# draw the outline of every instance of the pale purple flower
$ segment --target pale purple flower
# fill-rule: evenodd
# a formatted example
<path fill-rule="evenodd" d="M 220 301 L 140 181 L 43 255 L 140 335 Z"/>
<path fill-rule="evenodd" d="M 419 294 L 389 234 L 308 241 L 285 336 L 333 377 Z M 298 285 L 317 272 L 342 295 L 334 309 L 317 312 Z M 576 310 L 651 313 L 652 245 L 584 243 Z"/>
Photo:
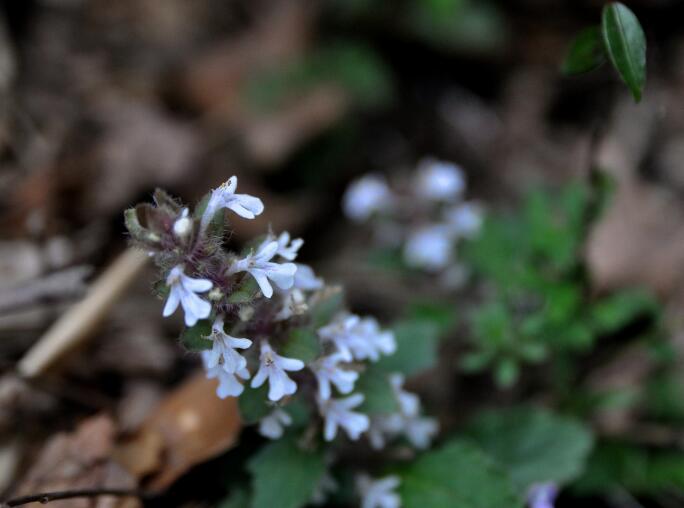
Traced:
<path fill-rule="evenodd" d="M 305 241 L 300 238 L 290 240 L 290 236 L 289 232 L 285 231 L 275 240 L 278 244 L 278 248 L 276 254 L 289 261 L 293 261 L 297 256 L 299 250 Z"/>
<path fill-rule="evenodd" d="M 483 220 L 483 212 L 481 207 L 474 203 L 466 202 L 445 211 L 445 219 L 451 231 L 454 235 L 469 238 L 477 234 L 481 228 Z"/>
<path fill-rule="evenodd" d="M 368 317 L 363 319 L 356 315 L 348 314 L 339 316 L 331 323 L 319 329 L 318 334 L 322 341 L 333 343 L 345 361 L 351 361 L 352 359 L 377 361 L 381 354 L 389 355 L 394 353 L 396 349 L 396 342 L 392 331 L 382 331 L 375 319 Z"/>
<path fill-rule="evenodd" d="M 453 239 L 447 226 L 436 224 L 421 227 L 410 234 L 404 246 L 403 253 L 404 260 L 408 265 L 430 271 L 438 271 L 446 267 L 451 262 L 453 247 Z"/>
<path fill-rule="evenodd" d="M 260 199 L 250 195 L 244 194 L 235 194 L 237 183 L 237 176 L 232 176 L 228 181 L 212 191 L 206 207 L 201 219 L 201 229 L 205 230 L 218 210 L 227 208 L 244 218 L 253 219 L 264 211 L 264 205 Z"/>
<path fill-rule="evenodd" d="M 354 385 L 359 376 L 357 372 L 343 368 L 338 364 L 344 361 L 344 357 L 340 352 L 336 352 L 330 355 L 322 357 L 315 361 L 310 367 L 316 376 L 318 383 L 320 399 L 324 401 L 330 399 L 331 395 L 331 385 L 334 385 L 341 394 L 348 394 L 353 391 Z"/>
<path fill-rule="evenodd" d="M 194 326 L 198 320 L 207 318 L 211 311 L 211 304 L 207 301 L 199 297 L 196 293 L 203 293 L 209 291 L 213 285 L 211 281 L 207 279 L 192 278 L 184 274 L 182 265 L 178 265 L 171 269 L 166 279 L 166 283 L 169 288 L 169 295 L 163 310 L 163 316 L 167 317 L 174 313 L 180 304 L 185 312 L 185 324 L 189 327 Z"/>
<path fill-rule="evenodd" d="M 258 430 L 261 435 L 270 439 L 279 439 L 284 434 L 284 427 L 291 425 L 292 419 L 290 415 L 280 408 L 276 408 L 271 413 L 260 420 Z"/>
<path fill-rule="evenodd" d="M 552 482 L 546 483 L 534 484 L 529 490 L 527 496 L 527 504 L 529 508 L 554 508 L 554 502 L 558 492 L 558 488 L 556 484 Z"/>
<path fill-rule="evenodd" d="M 369 417 L 362 413 L 351 410 L 363 403 L 364 396 L 358 393 L 342 399 L 330 399 L 326 401 L 319 400 L 319 409 L 324 419 L 324 439 L 331 442 L 337 434 L 338 427 L 341 427 L 347 434 L 350 439 L 357 440 L 363 432 L 367 431 L 370 423 Z"/>
<path fill-rule="evenodd" d="M 222 316 L 218 316 L 212 326 L 212 333 L 209 337 L 213 342 L 212 349 L 208 351 L 206 355 L 207 361 L 207 368 L 211 368 L 220 366 L 229 373 L 235 373 L 246 368 L 246 359 L 235 349 L 246 349 L 250 347 L 252 343 L 250 339 L 233 337 L 225 333 L 224 328 L 224 321 Z"/>
<path fill-rule="evenodd" d="M 426 159 L 419 164 L 416 174 L 416 178 L 415 187 L 418 195 L 424 198 L 437 201 L 451 201 L 457 199 L 463 192 L 465 188 L 465 179 L 461 168 L 454 164 L 447 162 L 439 161 L 431 159 Z"/>
<path fill-rule="evenodd" d="M 403 434 L 413 447 L 420 449 L 427 449 L 430 445 L 432 441 L 439 431 L 439 426 L 436 420 L 432 418 L 415 416 L 417 417 L 405 419 L 404 423 Z"/>
<path fill-rule="evenodd" d="M 348 188 L 343 198 L 343 208 L 346 215 L 351 219 L 355 221 L 361 222 L 369 218 L 373 213 L 387 210 L 392 207 L 393 198 L 392 194 L 384 179 L 377 175 L 366 175 L 352 183 Z"/>
<path fill-rule="evenodd" d="M 269 386 L 268 398 L 272 401 L 277 401 L 287 395 L 291 395 L 295 393 L 297 389 L 297 384 L 287 376 L 286 371 L 298 371 L 304 368 L 305 363 L 298 359 L 284 357 L 277 354 L 271 347 L 267 341 L 263 341 L 261 344 L 260 365 L 259 369 L 250 384 L 254 388 L 260 387 L 268 378 Z"/>
<path fill-rule="evenodd" d="M 323 280 L 320 278 L 315 276 L 313 269 L 308 265 L 296 263 L 297 269 L 295 274 L 293 287 L 301 290 L 310 291 L 321 289 L 324 285 Z"/>
<path fill-rule="evenodd" d="M 401 505 L 401 498 L 394 490 L 400 485 L 400 479 L 396 476 L 389 476 L 382 478 L 376 480 L 365 474 L 357 476 L 357 488 L 361 498 L 361 508 L 399 508 Z"/>
<path fill-rule="evenodd" d="M 263 242 L 255 253 L 250 254 L 244 258 L 235 262 L 229 270 L 230 274 L 245 271 L 251 274 L 255 279 L 265 297 L 270 299 L 273 294 L 273 289 L 269 281 L 273 281 L 280 289 L 288 289 L 292 287 L 294 283 L 294 277 L 298 267 L 293 263 L 278 263 L 270 261 L 276 254 L 279 247 L 277 241 Z"/>
<path fill-rule="evenodd" d="M 249 378 L 249 373 L 246 368 L 242 368 L 234 373 L 230 373 L 220 365 L 212 367 L 208 367 L 210 351 L 203 351 L 202 356 L 207 378 L 212 379 L 216 378 L 219 382 L 216 391 L 217 396 L 222 399 L 230 396 L 235 397 L 239 396 L 243 392 L 244 387 L 237 377 L 245 380 Z"/>

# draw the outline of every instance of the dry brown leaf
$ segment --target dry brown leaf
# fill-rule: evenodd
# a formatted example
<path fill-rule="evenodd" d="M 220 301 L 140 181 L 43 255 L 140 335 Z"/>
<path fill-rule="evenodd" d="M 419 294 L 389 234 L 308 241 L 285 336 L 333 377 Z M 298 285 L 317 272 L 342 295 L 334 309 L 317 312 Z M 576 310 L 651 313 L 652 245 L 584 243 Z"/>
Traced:
<path fill-rule="evenodd" d="M 216 456 L 232 447 L 236 443 L 239 431 L 242 427 L 235 398 L 219 399 L 215 393 L 217 381 L 206 379 L 204 373 L 198 373 L 183 385 L 168 395 L 147 419 L 132 440 L 120 446 L 115 455 L 128 470 L 141 477 L 154 472 L 147 485 L 151 490 L 163 490 L 189 469 L 195 465 Z"/>
<path fill-rule="evenodd" d="M 36 494 L 44 492 L 78 489 L 115 488 L 120 489 L 133 489 L 137 487 L 137 483 L 130 473 L 111 458 L 114 445 L 115 426 L 111 418 L 105 415 L 97 415 L 83 421 L 73 433 L 60 433 L 50 439 L 14 494 L 15 496 Z M 140 506 L 139 500 L 132 498 L 98 497 L 100 498 L 81 498 L 51 502 L 49 506 L 56 508 L 135 508 Z"/>

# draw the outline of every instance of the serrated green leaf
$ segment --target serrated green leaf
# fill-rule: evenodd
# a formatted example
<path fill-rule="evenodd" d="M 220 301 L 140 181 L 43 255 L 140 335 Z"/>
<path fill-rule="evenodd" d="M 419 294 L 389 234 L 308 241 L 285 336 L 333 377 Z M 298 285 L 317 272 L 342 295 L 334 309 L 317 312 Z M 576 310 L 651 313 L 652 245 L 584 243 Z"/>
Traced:
<path fill-rule="evenodd" d="M 431 368 L 436 364 L 440 329 L 439 325 L 431 321 L 421 320 L 405 320 L 394 325 L 393 329 L 397 345 L 397 351 L 392 355 L 382 357 L 375 366 L 387 372 L 400 372 L 407 376 L 410 376 Z"/>
<path fill-rule="evenodd" d="M 267 396 L 268 392 L 268 384 L 267 383 L 256 389 L 246 385 L 244 390 L 238 399 L 239 410 L 243 421 L 247 424 L 252 424 L 257 422 L 272 411 L 272 407 L 268 402 Z"/>
<path fill-rule="evenodd" d="M 204 350 L 211 349 L 213 345 L 213 341 L 207 338 L 212 332 L 212 324 L 210 320 L 199 320 L 196 325 L 190 328 L 185 328 L 181 333 L 180 340 L 184 348 L 193 352 L 200 352 Z"/>
<path fill-rule="evenodd" d="M 399 490 L 402 500 L 402 508 L 521 508 L 522 504 L 505 472 L 490 459 L 474 444 L 463 440 L 452 440 L 439 449 L 424 454 L 402 472 Z"/>
<path fill-rule="evenodd" d="M 581 74 L 597 68 L 606 62 L 606 56 L 601 36 L 601 31 L 598 26 L 588 28 L 581 31 L 572 42 L 562 66 L 562 72 L 567 75 Z"/>
<path fill-rule="evenodd" d="M 311 329 L 299 328 L 291 331 L 289 337 L 280 354 L 286 357 L 300 359 L 305 363 L 309 363 L 319 356 L 321 352 L 320 342 L 315 332 Z"/>
<path fill-rule="evenodd" d="M 586 459 L 592 447 L 593 440 L 590 431 L 576 421 L 543 410 L 530 408 L 518 408 L 509 410 L 487 412 L 477 417 L 469 427 L 469 435 L 492 457 L 508 471 L 513 482 L 520 492 L 524 492 L 531 484 L 551 481 L 561 484 L 569 482 L 582 473 Z"/>
<path fill-rule="evenodd" d="M 631 92 L 636 102 L 640 101 L 646 78 L 646 39 L 642 28 L 635 14 L 623 4 L 616 2 L 605 6 L 602 15 L 602 34 L 606 51 L 614 67 Z"/>
<path fill-rule="evenodd" d="M 356 384 L 355 391 L 364 394 L 364 401 L 358 410 L 364 413 L 371 414 L 386 414 L 398 411 L 398 405 L 392 388 L 389 382 L 388 372 L 371 364 L 367 369 L 360 377 Z"/>
<path fill-rule="evenodd" d="M 299 508 L 308 504 L 315 488 L 326 471 L 326 466 L 322 451 L 307 451 L 300 448 L 293 438 L 283 438 L 265 445 L 248 463 L 248 469 L 251 473 L 254 496 L 252 503 L 252 508 Z"/>

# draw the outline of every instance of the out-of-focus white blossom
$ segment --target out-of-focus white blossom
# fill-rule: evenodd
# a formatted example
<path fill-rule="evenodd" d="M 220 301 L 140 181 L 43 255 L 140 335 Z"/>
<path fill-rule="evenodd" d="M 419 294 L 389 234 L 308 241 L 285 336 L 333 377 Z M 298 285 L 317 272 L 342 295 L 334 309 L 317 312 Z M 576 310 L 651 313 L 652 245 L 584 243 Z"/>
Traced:
<path fill-rule="evenodd" d="M 307 265 L 298 263 L 296 264 L 297 270 L 295 274 L 293 287 L 299 289 L 306 291 L 311 291 L 323 288 L 324 284 L 322 279 L 316 276 L 312 268 Z"/>
<path fill-rule="evenodd" d="M 308 306 L 306 302 L 306 298 L 303 292 L 299 289 L 293 288 L 284 295 L 282 308 L 277 313 L 274 318 L 277 321 L 282 321 L 298 315 L 302 315 L 308 310 Z"/>
<path fill-rule="evenodd" d="M 192 278 L 184 274 L 182 265 L 178 265 L 171 269 L 166 279 L 166 283 L 169 288 L 169 295 L 163 310 L 163 316 L 167 317 L 174 313 L 180 304 L 184 310 L 185 316 L 185 324 L 189 327 L 194 326 L 198 320 L 207 318 L 211 311 L 211 304 L 197 295 L 197 293 L 203 293 L 209 291 L 213 285 L 211 281 L 207 279 Z"/>
<path fill-rule="evenodd" d="M 230 274 L 245 271 L 251 274 L 255 279 L 265 297 L 270 299 L 273 294 L 273 288 L 269 281 L 273 281 L 280 289 L 288 289 L 292 287 L 294 283 L 294 277 L 298 267 L 293 263 L 278 263 L 270 261 L 278 251 L 279 245 L 277 241 L 263 242 L 255 253 L 250 254 L 241 260 L 235 261 L 229 270 Z"/>
<path fill-rule="evenodd" d="M 228 208 L 240 216 L 247 219 L 253 219 L 264 211 L 264 205 L 260 199 L 250 195 L 244 194 L 235 194 L 237 183 L 237 177 L 233 175 L 230 179 L 217 188 L 212 191 L 206 207 L 201 219 L 201 228 L 203 232 L 211 221 L 218 210 Z"/>
<path fill-rule="evenodd" d="M 361 508 L 399 508 L 401 505 L 401 498 L 394 490 L 400 485 L 400 479 L 396 476 L 388 476 L 376 480 L 365 474 L 357 476 L 357 487 L 361 500 Z"/>
<path fill-rule="evenodd" d="M 251 382 L 251 386 L 254 388 L 260 387 L 268 378 L 269 386 L 268 398 L 272 401 L 277 401 L 287 395 L 291 395 L 295 393 L 297 389 L 297 384 L 287 376 L 286 371 L 298 371 L 304 368 L 304 364 L 300 359 L 288 358 L 278 355 L 271 347 L 267 341 L 261 342 L 260 365 L 259 369 Z"/>
<path fill-rule="evenodd" d="M 189 216 L 189 212 L 188 208 L 184 208 L 181 213 L 181 216 L 174 222 L 173 227 L 173 232 L 176 237 L 182 241 L 185 241 L 191 236 L 193 228 L 193 221 Z"/>
<path fill-rule="evenodd" d="M 465 180 L 462 169 L 453 163 L 429 159 L 420 162 L 416 174 L 416 181 L 415 185 L 416 193 L 421 197 L 432 200 L 441 201 L 453 201 L 460 197 L 465 188 Z"/>
<path fill-rule="evenodd" d="M 237 397 L 243 392 L 244 388 L 238 377 L 245 380 L 249 378 L 249 373 L 246 368 L 239 369 L 234 373 L 230 373 L 220 365 L 216 365 L 212 367 L 208 367 L 211 351 L 203 351 L 202 356 L 207 378 L 212 379 L 217 378 L 219 383 L 215 392 L 219 398 L 224 399 L 230 396 Z"/>
<path fill-rule="evenodd" d="M 357 440 L 363 432 L 367 431 L 370 423 L 369 417 L 362 413 L 351 410 L 363 403 L 364 396 L 358 393 L 342 399 L 328 399 L 327 401 L 319 400 L 319 409 L 324 419 L 324 439 L 331 442 L 337 434 L 338 427 L 341 427 L 347 434 L 350 439 Z"/>
<path fill-rule="evenodd" d="M 527 497 L 527 504 L 529 508 L 554 508 L 554 502 L 558 492 L 558 486 L 554 483 L 551 482 L 547 483 L 543 483 L 534 485 L 529 489 Z"/>
<path fill-rule="evenodd" d="M 305 241 L 300 238 L 290 240 L 290 236 L 289 232 L 285 231 L 275 240 L 278 244 L 278 248 L 276 254 L 289 261 L 293 261 L 297 256 L 299 250 Z"/>
<path fill-rule="evenodd" d="M 366 175 L 352 183 L 348 188 L 343 198 L 343 209 L 346 215 L 352 220 L 361 222 L 369 218 L 373 213 L 385 211 L 391 208 L 393 200 L 392 194 L 384 178 L 377 175 Z"/>
<path fill-rule="evenodd" d="M 250 339 L 233 337 L 225 333 L 224 328 L 224 321 L 222 316 L 218 316 L 212 326 L 212 333 L 209 338 L 213 341 L 212 349 L 206 352 L 206 362 L 207 368 L 221 367 L 229 373 L 235 373 L 246 368 L 246 359 L 235 349 L 246 349 L 250 347 L 252 343 Z"/>
<path fill-rule="evenodd" d="M 330 399 L 331 395 L 331 384 L 335 386 L 340 393 L 344 394 L 348 394 L 353 391 L 354 385 L 359 376 L 358 372 L 342 368 L 339 364 L 344 361 L 343 354 L 336 352 L 330 355 L 322 357 L 317 360 L 310 367 L 316 376 L 318 383 L 320 399 L 324 401 Z"/>
<path fill-rule="evenodd" d="M 430 271 L 439 271 L 445 268 L 451 262 L 454 246 L 452 236 L 447 226 L 439 224 L 435 224 L 422 227 L 412 232 L 406 241 L 403 251 L 404 260 L 410 266 L 423 269 Z"/>
<path fill-rule="evenodd" d="M 467 202 L 451 208 L 445 211 L 445 219 L 452 233 L 456 236 L 470 238 L 477 234 L 481 228 L 483 220 L 483 212 L 481 207 L 475 203 Z"/>
<path fill-rule="evenodd" d="M 292 421 L 291 416 L 282 409 L 276 408 L 269 414 L 260 420 L 258 430 L 262 436 L 272 439 L 279 439 L 284 434 L 284 427 L 291 425 Z"/>
<path fill-rule="evenodd" d="M 345 361 L 351 361 L 352 359 L 377 361 L 381 354 L 389 355 L 394 353 L 396 349 L 396 341 L 394 335 L 391 331 L 385 331 L 381 330 L 376 320 L 369 317 L 363 319 L 358 316 L 349 314 L 339 316 L 331 323 L 319 329 L 318 334 L 322 341 L 333 343 Z"/>

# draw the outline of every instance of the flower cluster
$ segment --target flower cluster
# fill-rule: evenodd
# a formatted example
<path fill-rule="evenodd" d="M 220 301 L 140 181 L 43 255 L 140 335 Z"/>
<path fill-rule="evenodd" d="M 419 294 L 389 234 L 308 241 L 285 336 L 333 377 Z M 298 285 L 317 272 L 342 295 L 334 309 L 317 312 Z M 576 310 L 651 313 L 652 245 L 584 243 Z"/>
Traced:
<path fill-rule="evenodd" d="M 226 248 L 226 219 L 236 215 L 244 219 L 253 219 L 264 211 L 261 199 L 237 192 L 237 177 L 232 177 L 226 183 L 211 191 L 192 212 L 162 191 L 155 191 L 155 205 L 144 204 L 125 212 L 126 224 L 134 242 L 146 250 L 160 268 L 159 294 L 166 299 L 162 314 L 167 318 L 181 309 L 186 327 L 180 339 L 192 350 L 199 350 L 207 377 L 217 380 L 216 394 L 220 397 L 262 397 L 255 405 L 258 415 L 242 415 L 257 424 L 259 432 L 267 438 L 278 439 L 296 425 L 295 405 L 308 404 L 315 416 L 309 423 L 320 422 L 322 441 L 331 441 L 342 434 L 354 441 L 366 434 L 374 447 L 387 439 L 403 436 L 417 448 L 425 448 L 437 431 L 436 422 L 420 416 L 420 403 L 417 396 L 402 390 L 403 377 L 397 374 L 385 373 L 383 381 L 395 395 L 398 413 L 378 416 L 364 410 L 365 395 L 356 383 L 375 362 L 396 352 L 397 346 L 393 332 L 383 329 L 374 318 L 355 315 L 343 309 L 339 290 L 325 285 L 309 266 L 295 262 L 304 241 L 285 232 L 278 235 L 270 233 L 250 244 L 240 254 Z M 390 492 L 397 482 L 384 480 L 375 486 L 367 477 L 363 483 L 364 506 L 399 506 L 398 496 Z M 357 211 L 394 200 L 388 193 L 379 199 L 384 186 L 363 188 L 355 198 Z M 422 182 L 426 192 L 446 196 L 443 191 L 429 190 L 431 182 Z M 455 188 L 459 186 L 442 175 L 439 180 Z M 331 489 L 331 481 L 319 493 Z"/>
<path fill-rule="evenodd" d="M 442 279 L 446 285 L 456 285 L 462 278 L 463 268 L 455 262 L 454 251 L 459 240 L 477 234 L 482 222 L 482 210 L 478 204 L 463 200 L 466 187 L 464 174 L 457 165 L 427 158 L 419 163 L 414 175 L 407 181 L 398 182 L 391 188 L 384 178 L 378 175 L 367 175 L 352 183 L 345 194 L 342 205 L 345 213 L 352 221 L 363 222 L 376 215 L 380 220 L 377 235 L 382 242 L 392 247 L 400 248 L 404 262 L 411 267 L 443 275 Z"/>

